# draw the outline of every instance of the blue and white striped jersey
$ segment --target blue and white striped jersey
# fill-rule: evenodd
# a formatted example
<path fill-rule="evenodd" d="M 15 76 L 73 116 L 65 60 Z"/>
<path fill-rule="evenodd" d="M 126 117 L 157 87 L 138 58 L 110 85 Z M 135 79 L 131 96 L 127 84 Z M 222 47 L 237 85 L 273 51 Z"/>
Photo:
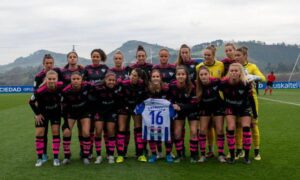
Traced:
<path fill-rule="evenodd" d="M 171 121 L 175 117 L 176 113 L 172 105 L 169 101 L 164 99 L 159 99 L 149 98 L 142 103 L 136 106 L 135 111 L 136 114 L 138 114 L 142 115 L 142 122 L 143 138 L 144 140 L 163 141 L 170 141 L 171 139 Z"/>

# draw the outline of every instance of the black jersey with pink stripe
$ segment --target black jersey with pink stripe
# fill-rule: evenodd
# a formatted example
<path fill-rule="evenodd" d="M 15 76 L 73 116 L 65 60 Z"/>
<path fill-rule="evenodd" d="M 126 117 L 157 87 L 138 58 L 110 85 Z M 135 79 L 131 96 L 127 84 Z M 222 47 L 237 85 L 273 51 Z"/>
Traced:
<path fill-rule="evenodd" d="M 61 108 L 61 95 L 63 86 L 63 82 L 58 82 L 56 83 L 56 87 L 54 90 L 50 90 L 46 85 L 43 85 L 37 89 L 34 93 L 34 94 L 29 101 L 29 103 L 33 111 L 36 115 L 41 114 L 45 116 L 60 116 Z"/>
<path fill-rule="evenodd" d="M 190 60 L 190 61 L 185 62 L 184 61 L 182 65 L 186 67 L 189 73 L 189 76 L 193 83 L 194 83 L 194 82 L 196 79 L 197 74 L 196 71 L 196 67 L 198 63 L 194 60 Z"/>
<path fill-rule="evenodd" d="M 200 104 L 201 102 L 202 107 L 207 108 L 216 108 L 221 106 L 223 102 L 220 95 L 220 80 L 216 78 L 210 78 L 209 80 L 209 84 L 205 85 L 204 83 L 202 86 L 202 92 L 201 99 Z"/>
<path fill-rule="evenodd" d="M 252 89 L 252 87 L 250 83 L 247 83 L 245 84 L 241 82 L 239 82 L 236 84 L 232 84 L 230 83 L 228 78 L 223 78 L 220 84 L 220 89 L 223 93 L 224 97 L 224 100 L 226 107 L 241 108 L 250 107 L 251 104 L 250 104 L 253 98 Z"/>
<path fill-rule="evenodd" d="M 183 88 L 178 86 L 178 82 L 176 79 L 169 84 L 169 87 L 167 99 L 169 99 L 173 104 L 177 104 L 181 107 L 182 111 L 188 111 L 193 108 L 193 106 L 197 105 L 197 100 L 193 97 L 195 97 L 195 87 L 192 88 L 191 92 L 187 92 L 186 88 L 184 86 Z"/>
<path fill-rule="evenodd" d="M 117 67 L 112 67 L 110 70 L 116 74 L 117 80 L 119 82 L 123 80 L 125 80 L 129 78 L 129 73 L 127 68 L 123 67 L 121 69 L 115 68 Z"/>
<path fill-rule="evenodd" d="M 176 77 L 175 78 L 176 66 L 172 64 L 168 64 L 164 66 L 163 66 L 159 64 L 160 65 L 157 65 L 153 66 L 153 69 L 158 69 L 160 72 L 161 73 L 163 82 L 169 83 L 173 81 Z"/>
<path fill-rule="evenodd" d="M 95 65 L 91 64 L 93 65 L 87 65 L 84 70 L 84 76 L 83 76 L 85 81 L 93 83 L 102 82 L 104 79 L 107 72 L 109 68 L 108 66 L 104 64 Z"/>
<path fill-rule="evenodd" d="M 142 69 L 146 74 L 147 75 L 147 79 L 151 78 L 150 77 L 151 72 L 153 67 L 153 65 L 149 63 L 141 64 L 136 63 L 134 64 L 133 64 L 127 67 L 127 69 L 129 73 L 130 74 L 133 69 L 138 68 Z"/>
<path fill-rule="evenodd" d="M 91 92 L 91 99 L 94 101 L 92 102 L 95 107 L 93 109 L 97 112 L 102 112 L 102 113 L 110 111 L 117 111 L 120 107 L 121 109 L 122 103 L 121 99 L 122 97 L 122 87 L 123 86 L 119 85 L 114 86 L 116 87 L 110 88 L 105 85 L 105 83 L 99 83 L 95 84 L 93 89 Z"/>
<path fill-rule="evenodd" d="M 73 88 L 71 84 L 70 84 L 64 88 L 62 93 L 63 101 L 62 100 L 63 109 L 64 113 L 69 114 L 80 114 L 85 113 L 90 111 L 90 106 L 89 108 L 90 102 L 89 98 L 90 94 L 91 90 L 92 92 L 93 86 L 89 83 L 83 82 L 80 89 L 78 90 Z"/>
<path fill-rule="evenodd" d="M 66 86 L 71 83 L 71 76 L 73 72 L 79 72 L 82 76 L 84 72 L 84 67 L 83 67 L 79 65 L 78 65 L 76 69 L 69 69 L 69 65 L 66 65 L 65 67 L 61 69 L 62 79 L 63 83 L 64 81 L 64 86 Z"/>
<path fill-rule="evenodd" d="M 136 84 L 132 84 L 130 80 L 125 80 L 121 82 L 123 98 L 123 104 L 129 108 L 134 109 L 136 105 L 140 103 L 147 98 L 146 89 L 144 82 L 141 80 Z"/>

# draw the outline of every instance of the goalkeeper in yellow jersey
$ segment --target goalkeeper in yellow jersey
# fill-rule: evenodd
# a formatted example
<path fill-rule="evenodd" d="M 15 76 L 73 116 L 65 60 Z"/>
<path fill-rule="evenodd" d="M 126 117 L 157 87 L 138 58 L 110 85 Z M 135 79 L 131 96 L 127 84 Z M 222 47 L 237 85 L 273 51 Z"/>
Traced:
<path fill-rule="evenodd" d="M 247 74 L 248 81 L 252 81 L 255 86 L 255 81 L 262 81 L 262 82 L 266 81 L 266 79 L 259 69 L 255 64 L 251 63 L 248 62 L 248 48 L 246 47 L 241 47 L 235 50 L 235 58 L 236 62 L 242 64 L 245 70 L 246 76 Z M 258 125 L 258 118 L 252 118 L 251 127 L 253 141 L 254 151 L 254 159 L 257 160 L 261 160 L 260 151 L 260 135 Z M 241 126 L 237 127 L 236 147 L 237 145 L 236 159 L 240 158 L 238 157 L 243 157 L 242 146 L 242 130 Z M 254 86 L 253 93 L 257 114 L 258 112 L 258 100 L 257 93 Z"/>

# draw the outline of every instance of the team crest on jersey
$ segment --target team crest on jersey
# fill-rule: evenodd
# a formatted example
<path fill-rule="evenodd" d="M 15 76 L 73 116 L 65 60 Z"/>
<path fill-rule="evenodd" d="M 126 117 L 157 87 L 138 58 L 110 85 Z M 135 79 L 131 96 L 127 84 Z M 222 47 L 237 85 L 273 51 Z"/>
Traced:
<path fill-rule="evenodd" d="M 169 75 L 172 76 L 174 75 L 174 72 L 169 72 Z"/>
<path fill-rule="evenodd" d="M 244 92 L 244 90 L 239 90 L 238 92 L 241 94 L 245 93 Z"/>
<path fill-rule="evenodd" d="M 189 67 L 194 68 L 195 68 L 195 65 L 192 65 Z"/>
<path fill-rule="evenodd" d="M 89 92 L 85 91 L 84 90 L 83 95 L 87 95 L 88 93 Z"/>
<path fill-rule="evenodd" d="M 101 70 L 104 74 L 106 71 L 106 69 L 101 69 Z"/>
<path fill-rule="evenodd" d="M 214 90 L 216 91 L 218 87 L 216 86 L 214 86 L 213 89 Z"/>

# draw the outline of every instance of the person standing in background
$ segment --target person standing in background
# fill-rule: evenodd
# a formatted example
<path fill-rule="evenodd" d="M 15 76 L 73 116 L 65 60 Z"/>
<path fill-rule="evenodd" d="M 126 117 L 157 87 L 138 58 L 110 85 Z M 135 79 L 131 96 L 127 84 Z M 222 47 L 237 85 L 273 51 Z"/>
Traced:
<path fill-rule="evenodd" d="M 264 94 L 265 96 L 268 91 L 269 89 L 270 91 L 270 95 L 272 95 L 272 89 L 273 83 L 276 79 L 276 76 L 275 76 L 273 71 L 271 71 L 269 75 L 267 77 L 267 82 L 266 87 L 264 91 Z"/>

